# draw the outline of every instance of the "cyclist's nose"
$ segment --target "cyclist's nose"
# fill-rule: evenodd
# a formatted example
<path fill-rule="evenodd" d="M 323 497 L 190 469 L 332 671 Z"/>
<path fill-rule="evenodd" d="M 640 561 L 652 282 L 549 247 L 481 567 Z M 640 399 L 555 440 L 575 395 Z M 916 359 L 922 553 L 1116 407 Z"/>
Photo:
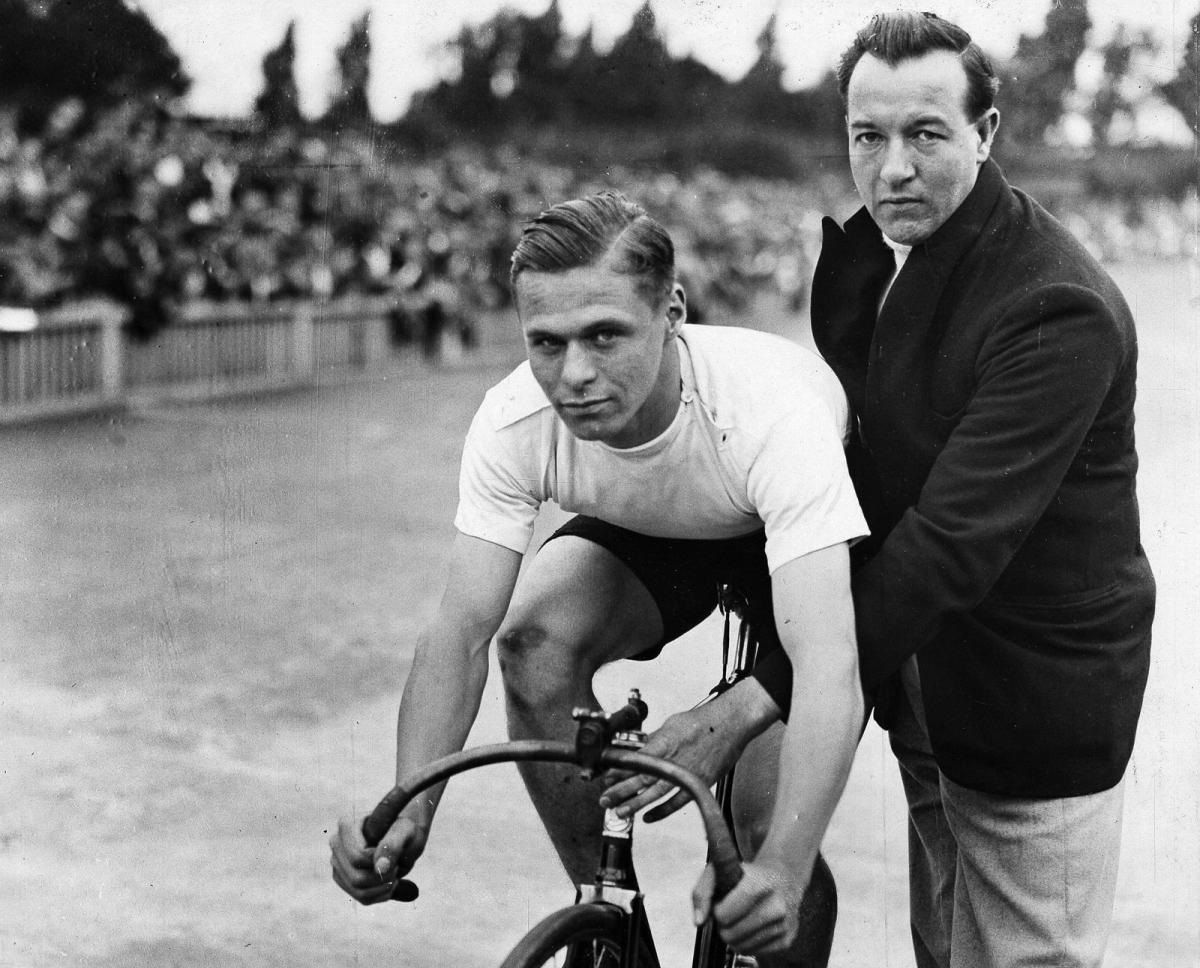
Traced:
<path fill-rule="evenodd" d="M 577 342 L 572 341 L 568 343 L 565 349 L 561 376 L 562 382 L 571 387 L 582 387 L 593 381 L 596 375 L 595 367 L 590 354 L 584 346 Z"/>

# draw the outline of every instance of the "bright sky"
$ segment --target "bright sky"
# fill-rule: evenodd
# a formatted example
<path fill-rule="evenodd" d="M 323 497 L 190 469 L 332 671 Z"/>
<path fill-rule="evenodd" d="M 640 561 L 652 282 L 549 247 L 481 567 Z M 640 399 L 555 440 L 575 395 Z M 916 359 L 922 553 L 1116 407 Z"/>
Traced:
<path fill-rule="evenodd" d="M 304 111 L 313 116 L 325 110 L 335 75 L 333 52 L 346 38 L 350 22 L 370 10 L 373 50 L 370 98 L 376 118 L 388 122 L 403 113 L 413 92 L 428 86 L 448 67 L 444 47 L 464 22 L 481 23 L 502 6 L 534 15 L 545 10 L 550 0 L 234 0 L 137 0 L 175 48 L 193 80 L 190 107 L 200 114 L 245 114 L 262 85 L 261 60 L 267 50 L 277 45 L 290 19 L 297 22 L 297 75 Z M 756 56 L 754 40 L 773 10 L 779 13 L 778 35 L 789 87 L 807 86 L 821 76 L 862 23 L 874 11 L 907 5 L 934 11 L 961 24 L 994 56 L 1010 55 L 1021 32 L 1040 33 L 1050 0 L 691 0 L 651 0 L 661 30 L 675 54 L 691 53 L 732 80 L 742 75 Z M 1182 52 L 1189 20 L 1200 6 L 1199 0 L 1089 0 L 1094 42 L 1102 45 L 1120 21 L 1135 29 L 1150 28 L 1164 45 L 1171 59 L 1163 66 L 1168 75 Z M 566 31 L 577 36 L 592 22 L 598 45 L 605 46 L 627 29 L 642 0 L 559 0 Z"/>

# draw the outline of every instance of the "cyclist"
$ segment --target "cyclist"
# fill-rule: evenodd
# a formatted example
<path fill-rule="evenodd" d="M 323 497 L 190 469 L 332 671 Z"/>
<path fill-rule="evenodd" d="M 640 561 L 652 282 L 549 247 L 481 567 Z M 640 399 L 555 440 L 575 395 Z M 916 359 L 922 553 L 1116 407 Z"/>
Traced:
<path fill-rule="evenodd" d="M 510 276 L 529 359 L 487 394 L 465 439 L 449 578 L 436 615 L 419 638 L 398 714 L 397 777 L 462 747 L 478 710 L 487 672 L 489 643 L 496 638 L 512 738 L 571 739 L 573 707 L 595 705 L 591 681 L 599 666 L 619 658 L 648 659 L 712 612 L 719 580 L 735 580 L 749 598 L 765 641 L 785 651 L 794 669 L 788 696 L 772 698 L 771 683 L 745 680 L 696 713 L 674 716 L 649 739 L 648 753 L 683 755 L 682 763 L 710 781 L 726 770 L 756 735 L 742 759 L 766 762 L 766 769 L 740 771 L 752 788 L 745 800 L 751 860 L 737 889 L 711 906 L 711 871 L 703 874 L 694 897 L 699 921 L 712 912 L 725 940 L 750 955 L 783 952 L 797 942 L 800 903 L 818 858 L 818 846 L 848 774 L 864 715 L 857 663 L 847 548 L 867 531 L 844 462 L 848 408 L 837 379 L 816 355 L 780 337 L 743 329 L 686 325 L 686 294 L 675 281 L 673 244 L 663 227 L 621 194 L 606 192 L 556 205 L 527 224 L 513 256 Z M 360 818 L 344 817 L 331 839 L 333 879 L 362 904 L 383 901 L 424 850 L 440 791 L 408 806 L 376 849 L 364 847 Z M 590 881 L 597 855 L 601 788 L 559 765 L 522 764 L 522 776 L 572 882 Z M 517 583 L 538 510 L 545 500 L 577 514 L 545 543 Z M 618 797 L 627 810 L 667 791 L 650 785 L 643 795 Z M 786 727 L 767 731 L 790 701 Z"/>

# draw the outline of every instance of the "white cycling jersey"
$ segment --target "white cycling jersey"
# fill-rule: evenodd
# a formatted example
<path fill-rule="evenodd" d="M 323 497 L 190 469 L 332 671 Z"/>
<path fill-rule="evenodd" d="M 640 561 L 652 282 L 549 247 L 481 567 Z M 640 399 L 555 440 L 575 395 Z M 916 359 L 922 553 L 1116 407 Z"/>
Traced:
<path fill-rule="evenodd" d="M 836 376 L 816 354 L 781 337 L 742 328 L 684 325 L 678 338 L 681 364 L 681 405 L 671 425 L 655 439 L 627 450 L 576 438 L 554 412 L 525 362 L 488 392 L 473 421 L 464 446 L 456 529 L 523 554 L 528 546 L 539 507 L 545 501 L 651 536 L 694 539 L 731 538 L 765 528 L 769 570 L 807 553 L 867 534 L 867 528 L 848 475 L 843 449 L 848 428 L 848 404 Z"/>

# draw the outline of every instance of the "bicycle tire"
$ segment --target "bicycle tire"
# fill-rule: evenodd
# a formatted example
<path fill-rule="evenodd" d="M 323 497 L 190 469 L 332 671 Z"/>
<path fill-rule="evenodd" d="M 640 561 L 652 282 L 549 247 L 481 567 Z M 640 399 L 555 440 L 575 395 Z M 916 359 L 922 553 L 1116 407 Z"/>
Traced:
<path fill-rule="evenodd" d="M 610 904 L 600 903 L 583 903 L 555 911 L 532 928 L 518 943 L 502 964 L 502 968 L 619 968 L 626 943 L 627 913 Z M 658 968 L 658 959 L 641 943 L 636 963 L 639 968 Z"/>

